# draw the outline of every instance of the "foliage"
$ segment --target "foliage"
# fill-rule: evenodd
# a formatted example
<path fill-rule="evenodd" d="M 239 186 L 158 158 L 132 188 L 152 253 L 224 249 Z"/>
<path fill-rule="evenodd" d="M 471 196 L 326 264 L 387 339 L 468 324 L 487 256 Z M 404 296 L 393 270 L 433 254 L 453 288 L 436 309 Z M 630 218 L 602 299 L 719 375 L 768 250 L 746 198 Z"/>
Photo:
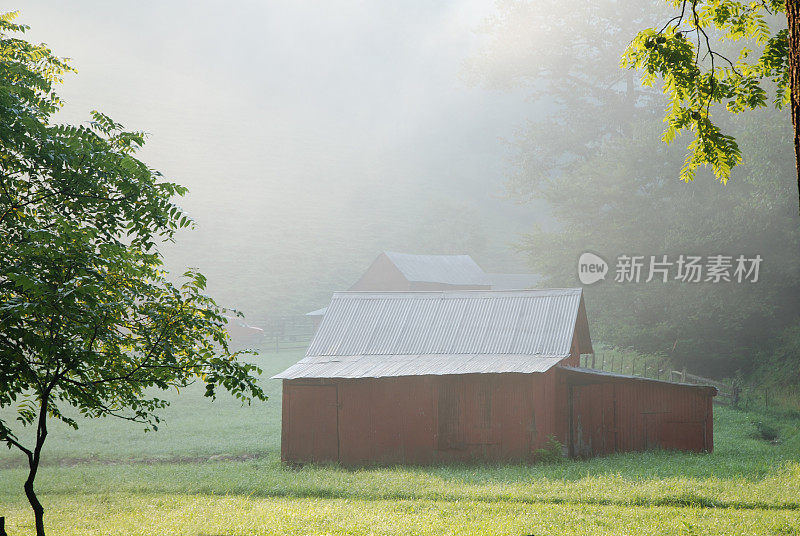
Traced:
<path fill-rule="evenodd" d="M 611 344 L 669 357 L 676 368 L 687 367 L 690 372 L 721 377 L 732 376 L 738 369 L 747 375 L 763 362 L 760 356 L 774 352 L 779 334 L 797 318 L 800 275 L 795 268 L 800 260 L 800 238 L 790 189 L 793 170 L 787 129 L 772 112 L 755 115 L 745 124 L 734 125 L 742 142 L 752 149 L 752 160 L 740 169 L 739 179 L 722 190 L 712 182 L 687 187 L 670 179 L 669 164 L 678 155 L 667 149 L 660 151 L 642 136 L 609 141 L 590 163 L 581 169 L 582 185 L 566 178 L 553 183 L 545 195 L 552 200 L 563 226 L 555 230 L 539 229 L 526 236 L 523 245 L 538 270 L 551 276 L 549 284 L 575 286 L 577 282 L 576 259 L 584 250 L 596 251 L 611 264 L 609 279 L 586 288 L 589 316 L 595 338 Z M 757 283 L 687 283 L 676 280 L 627 283 L 614 282 L 615 259 L 622 255 L 667 256 L 674 261 L 680 255 L 760 255 L 764 260 Z M 539 250 L 553 252 L 547 256 L 538 255 Z"/>
<path fill-rule="evenodd" d="M 534 458 L 537 462 L 546 463 L 556 463 L 565 460 L 564 451 L 564 445 L 558 441 L 556 437 L 552 435 L 548 435 L 544 448 L 536 449 L 534 453 Z"/>
<path fill-rule="evenodd" d="M 557 101 L 549 114 L 531 120 L 515 141 L 514 169 L 509 181 L 509 190 L 518 199 L 545 202 L 556 223 L 535 227 L 519 243 L 535 271 L 547 277 L 544 286 L 578 286 L 576 260 L 585 251 L 597 252 L 611 265 L 608 279 L 584 288 L 593 340 L 669 359 L 674 367 L 709 376 L 729 377 L 738 370 L 749 374 L 774 347 L 777 336 L 798 317 L 800 288 L 800 233 L 792 189 L 793 163 L 790 125 L 784 114 L 768 109 L 752 112 L 749 117 L 727 117 L 723 122 L 750 154 L 748 162 L 736 169 L 737 180 L 723 187 L 712 181 L 699 181 L 690 187 L 674 178 L 683 156 L 681 148 L 665 145 L 652 136 L 663 112 L 657 91 L 624 81 L 631 71 L 609 71 L 626 45 L 626 31 L 660 15 L 647 0 L 630 0 L 615 6 L 570 2 L 568 12 L 546 10 L 530 2 L 501 3 L 501 12 L 488 27 L 492 41 L 476 67 L 487 86 L 523 85 L 534 99 Z M 614 283 L 615 259 L 622 254 L 650 256 L 709 255 L 713 254 L 762 256 L 760 280 L 754 284 L 660 282 Z M 597 43 L 585 61 L 579 51 L 588 42 Z M 537 48 L 540 30 L 549 39 Z M 550 29 L 548 17 L 556 19 Z"/>
<path fill-rule="evenodd" d="M 507 186 L 519 199 L 555 201 L 541 191 L 573 179 L 576 188 L 590 189 L 580 182 L 577 172 L 610 140 L 631 135 L 633 126 L 655 116 L 661 110 L 652 106 L 657 95 L 656 91 L 637 84 L 632 73 L 618 70 L 619 54 L 629 42 L 628 30 L 646 21 L 655 23 L 664 12 L 645 0 L 603 0 L 592 2 L 573 0 L 528 1 L 502 0 L 497 3 L 497 13 L 486 21 L 483 29 L 487 45 L 469 62 L 472 81 L 497 90 L 523 88 L 531 100 L 547 111 L 527 119 L 511 145 L 515 152 L 514 168 Z"/>
<path fill-rule="evenodd" d="M 698 167 L 708 165 L 719 180 L 727 182 L 734 166 L 742 162 L 742 153 L 733 135 L 723 133 L 718 122 L 713 121 L 711 112 L 713 105 L 724 104 L 728 111 L 734 113 L 765 106 L 773 93 L 771 100 L 778 109 L 790 103 L 788 32 L 774 15 L 787 12 L 784 0 L 774 0 L 743 2 L 736 0 L 666 0 L 680 12 L 660 28 L 653 27 L 640 31 L 623 54 L 622 66 L 643 70 L 642 84 L 653 86 L 660 78 L 664 93 L 669 94 L 669 105 L 664 121 L 668 124 L 662 139 L 669 144 L 683 131 L 690 131 L 694 137 L 688 147 L 689 153 L 679 175 L 684 182 L 694 180 Z M 735 58 L 731 59 L 719 51 L 726 44 L 719 41 L 744 42 Z"/>
<path fill-rule="evenodd" d="M 773 388 L 777 391 L 783 391 L 792 386 L 800 386 L 800 322 L 796 322 L 788 326 L 776 335 L 776 342 L 769 352 L 764 351 L 759 353 L 757 357 L 759 364 L 754 378 L 762 385 L 768 388 Z"/>
<path fill-rule="evenodd" d="M 167 403 L 146 389 L 182 388 L 199 379 L 206 385 L 206 396 L 213 397 L 219 385 L 243 400 L 265 397 L 253 374 L 258 370 L 228 350 L 223 309 L 203 293 L 207 280 L 193 269 L 186 272 L 182 283 L 173 283 L 163 269 L 157 242 L 172 240 L 177 229 L 191 226 L 191 219 L 171 200 L 187 190 L 166 180 L 133 156 L 144 142 L 144 133 L 129 131 L 98 111 L 88 126 L 55 125 L 50 120 L 62 103 L 53 89 L 71 68 L 43 45 L 34 45 L 14 36 L 27 29 L 13 22 L 14 13 L 0 17 L 0 237 L 0 407 L 16 406 L 16 423 L 35 427 L 37 435 L 30 446 L 22 445 L 7 418 L 0 419 L 0 440 L 26 454 L 31 469 L 25 490 L 37 515 L 37 533 L 42 534 L 41 510 L 32 488 L 47 432 L 48 417 L 58 419 L 77 429 L 78 420 L 65 414 L 65 407 L 74 407 L 87 417 L 117 416 L 157 430 L 158 413 Z"/>
<path fill-rule="evenodd" d="M 766 440 L 764 441 L 776 442 L 780 436 L 780 431 L 778 426 L 774 420 L 762 418 L 761 419 L 752 421 L 753 426 L 755 429 L 753 434 L 755 438 Z"/>

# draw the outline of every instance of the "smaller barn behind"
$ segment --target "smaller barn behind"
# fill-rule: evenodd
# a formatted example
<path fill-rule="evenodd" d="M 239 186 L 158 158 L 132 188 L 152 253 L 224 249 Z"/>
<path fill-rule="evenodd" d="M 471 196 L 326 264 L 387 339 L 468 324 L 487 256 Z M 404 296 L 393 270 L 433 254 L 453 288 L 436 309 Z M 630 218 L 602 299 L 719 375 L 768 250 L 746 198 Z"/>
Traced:
<path fill-rule="evenodd" d="M 491 288 L 491 282 L 487 275 L 469 255 L 421 255 L 391 252 L 385 251 L 378 256 L 359 279 L 349 290 L 354 291 L 419 291 L 442 290 L 487 290 Z"/>
<path fill-rule="evenodd" d="M 586 456 L 658 448 L 706 451 L 713 449 L 712 408 L 713 388 L 623 376 L 578 368 L 580 355 L 593 352 L 581 288 L 518 291 L 336 292 L 304 359 L 275 377 L 283 380 L 282 460 L 289 462 L 337 462 L 348 465 L 410 463 L 421 464 L 460 461 L 531 461 L 550 435 L 561 441 L 568 456 Z"/>
<path fill-rule="evenodd" d="M 358 280 L 348 290 L 353 291 L 422 291 L 445 290 L 511 290 L 532 288 L 539 284 L 541 277 L 533 274 L 485 273 L 470 255 L 427 255 L 400 253 L 385 251 L 378 255 Z M 305 314 L 316 322 L 314 327 L 318 327 L 328 307 L 323 307 Z"/>

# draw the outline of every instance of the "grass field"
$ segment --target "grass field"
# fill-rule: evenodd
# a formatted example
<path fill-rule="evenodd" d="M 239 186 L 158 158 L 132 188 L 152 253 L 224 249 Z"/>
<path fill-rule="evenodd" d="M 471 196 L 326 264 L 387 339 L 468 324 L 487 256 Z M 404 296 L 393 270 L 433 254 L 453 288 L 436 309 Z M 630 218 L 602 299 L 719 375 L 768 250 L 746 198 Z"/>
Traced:
<path fill-rule="evenodd" d="M 760 414 L 715 408 L 716 452 L 706 455 L 661 452 L 621 455 L 545 465 L 399 467 L 347 470 L 333 466 L 284 467 L 279 463 L 280 417 L 280 382 L 265 379 L 300 358 L 300 351 L 259 356 L 270 401 L 243 408 L 229 396 L 210 403 L 197 388 L 175 395 L 158 433 L 143 434 L 134 424 L 111 420 L 87 421 L 77 432 L 55 425 L 46 447 L 45 466 L 37 480 L 50 535 L 180 534 L 195 535 L 326 534 L 502 534 L 515 535 L 538 534 L 800 534 L 800 423 L 793 414 Z M 11 450 L 0 453 L 0 515 L 5 515 L 10 536 L 33 534 L 32 516 L 21 489 L 25 473 L 22 457 Z M 777 445 L 755 437 L 753 421 L 768 421 L 781 432 Z"/>

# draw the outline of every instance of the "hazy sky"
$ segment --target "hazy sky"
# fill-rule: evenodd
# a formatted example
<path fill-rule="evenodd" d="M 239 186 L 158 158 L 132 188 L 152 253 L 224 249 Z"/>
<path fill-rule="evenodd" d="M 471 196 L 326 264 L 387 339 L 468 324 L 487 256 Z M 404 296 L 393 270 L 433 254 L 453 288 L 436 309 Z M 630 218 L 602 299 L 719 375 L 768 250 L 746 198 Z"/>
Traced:
<path fill-rule="evenodd" d="M 399 239 L 398 229 L 414 229 L 422 212 L 434 227 L 438 203 L 455 212 L 463 209 L 487 227 L 488 251 L 504 253 L 482 259 L 489 269 L 519 271 L 523 263 L 507 248 L 538 214 L 499 197 L 507 167 L 508 150 L 501 139 L 511 137 L 524 118 L 540 113 L 521 93 L 487 91 L 465 83 L 465 62 L 481 46 L 480 23 L 495 10 L 492 1 L 406 2 L 141 1 L 135 2 L 28 0 L 19 3 L 20 21 L 32 27 L 26 38 L 48 43 L 57 55 L 70 57 L 79 74 L 68 76 L 60 92 L 68 104 L 59 119 L 71 122 L 85 121 L 91 108 L 105 112 L 129 128 L 146 130 L 151 136 L 141 158 L 191 190 L 181 203 L 198 221 L 198 230 L 181 236 L 178 244 L 167 249 L 170 267 L 198 266 L 209 275 L 211 291 L 256 317 L 278 307 L 290 288 L 321 284 L 309 305 L 356 276 L 380 250 L 413 245 L 413 241 Z"/>

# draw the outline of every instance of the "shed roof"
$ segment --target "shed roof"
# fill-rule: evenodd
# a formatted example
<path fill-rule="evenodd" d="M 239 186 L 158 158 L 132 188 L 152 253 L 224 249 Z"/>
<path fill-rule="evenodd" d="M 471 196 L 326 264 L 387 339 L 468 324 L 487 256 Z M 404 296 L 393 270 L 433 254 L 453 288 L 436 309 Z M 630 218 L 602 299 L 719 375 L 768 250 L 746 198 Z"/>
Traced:
<path fill-rule="evenodd" d="M 636 381 L 657 384 L 683 387 L 707 392 L 713 396 L 718 395 L 718 389 L 714 386 L 706 384 L 696 384 L 671 381 L 606 371 L 581 367 L 566 367 L 562 366 L 561 369 L 567 376 L 578 380 L 578 383 L 596 383 L 597 380 L 607 380 L 611 381 L 615 380 Z"/>
<path fill-rule="evenodd" d="M 336 292 L 310 345 L 305 358 L 275 377 L 284 379 L 307 378 L 358 378 L 371 377 L 516 372 L 521 373 L 544 372 L 569 355 L 576 329 L 580 353 L 592 352 L 581 289 L 546 289 L 546 290 L 403 292 Z"/>
<path fill-rule="evenodd" d="M 383 253 L 398 269 L 409 282 L 428 282 L 455 285 L 491 285 L 485 273 L 469 255 L 423 255 L 399 253 L 387 251 Z"/>

